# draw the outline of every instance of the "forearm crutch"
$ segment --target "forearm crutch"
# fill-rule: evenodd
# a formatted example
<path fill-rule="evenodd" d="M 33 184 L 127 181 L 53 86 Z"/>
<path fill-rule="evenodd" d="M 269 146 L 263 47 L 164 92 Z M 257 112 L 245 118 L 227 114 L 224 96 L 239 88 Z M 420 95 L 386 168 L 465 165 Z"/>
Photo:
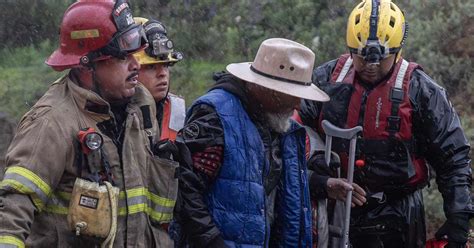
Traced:
<path fill-rule="evenodd" d="M 348 183 L 352 185 L 353 179 L 355 159 L 355 155 L 357 138 L 357 134 L 363 130 L 363 128 L 359 126 L 348 129 L 344 129 L 337 127 L 328 121 L 323 119 L 322 123 L 322 127 L 326 135 L 325 152 L 325 160 L 328 166 L 330 164 L 332 141 L 333 137 L 344 139 L 350 141 L 347 176 Z M 345 212 L 342 230 L 342 247 L 349 247 L 349 230 L 351 207 L 352 191 L 349 191 L 346 196 L 345 201 Z M 329 226 L 327 220 L 327 216 L 322 216 L 321 224 L 318 217 L 318 225 L 324 225 L 321 229 L 322 233 L 321 237 L 323 238 L 323 242 L 320 246 L 318 239 L 318 247 L 326 247 L 328 242 L 329 234 Z M 318 201 L 318 206 L 321 202 L 324 208 L 327 204 L 325 200 L 323 201 Z M 340 168 L 337 169 L 338 177 L 340 177 Z M 331 227 L 337 234 L 337 227 Z M 327 235 L 326 238 L 322 235 Z"/>

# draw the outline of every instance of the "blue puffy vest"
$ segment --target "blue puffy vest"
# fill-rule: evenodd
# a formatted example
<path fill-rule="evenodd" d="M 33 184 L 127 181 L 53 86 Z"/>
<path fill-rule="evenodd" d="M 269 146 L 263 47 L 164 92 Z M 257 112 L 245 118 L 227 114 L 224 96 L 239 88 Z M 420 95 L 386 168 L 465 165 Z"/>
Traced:
<path fill-rule="evenodd" d="M 270 230 L 269 223 L 266 219 L 266 196 L 263 184 L 263 171 L 268 171 L 269 161 L 265 158 L 264 145 L 257 129 L 244 109 L 239 99 L 234 95 L 222 89 L 215 89 L 196 100 L 191 108 L 200 104 L 207 104 L 215 109 L 219 117 L 224 130 L 225 145 L 223 162 L 218 175 L 205 198 L 207 202 L 209 211 L 228 246 L 233 247 L 268 247 L 270 242 Z M 305 132 L 303 128 L 294 122 L 290 130 L 281 138 L 281 148 L 283 165 L 281 179 L 277 187 L 277 193 L 275 201 L 275 220 L 271 231 L 272 235 L 272 244 L 281 247 L 311 247 L 311 215 L 305 156 Z"/>

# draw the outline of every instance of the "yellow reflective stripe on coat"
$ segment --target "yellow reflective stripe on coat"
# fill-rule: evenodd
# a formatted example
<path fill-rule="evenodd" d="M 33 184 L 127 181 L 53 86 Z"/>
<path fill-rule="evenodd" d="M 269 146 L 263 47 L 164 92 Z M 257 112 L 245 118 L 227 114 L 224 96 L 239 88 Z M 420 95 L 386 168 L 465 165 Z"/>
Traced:
<path fill-rule="evenodd" d="M 19 192 L 23 194 L 30 195 L 31 198 L 34 204 L 39 210 L 40 211 L 42 211 L 44 207 L 44 201 L 39 198 L 36 194 L 36 192 L 32 191 L 30 188 L 19 182 L 11 179 L 4 179 L 4 180 L 0 182 L 0 189 L 8 190 L 10 191 L 15 190 L 13 191 Z"/>
<path fill-rule="evenodd" d="M 176 202 L 175 200 L 162 197 L 148 191 L 148 189 L 141 187 L 143 188 L 138 188 L 127 190 L 126 191 L 127 198 L 130 198 L 140 196 L 145 196 L 156 204 L 165 207 L 174 207 L 174 206 Z M 120 192 L 119 199 L 123 199 L 125 198 L 125 194 L 124 192 Z"/>
<path fill-rule="evenodd" d="M 51 187 L 45 182 L 37 175 L 33 172 L 25 168 L 17 166 L 12 166 L 7 169 L 4 176 L 4 180 L 0 184 L 0 189 L 8 191 L 14 191 L 31 196 L 35 205 L 39 211 L 42 211 L 45 205 L 48 200 L 51 193 Z"/>
<path fill-rule="evenodd" d="M 54 191 L 45 207 L 45 211 L 49 213 L 53 213 L 58 214 L 67 215 L 68 213 L 69 202 L 71 198 L 71 194 L 70 192 L 58 191 Z"/>
<path fill-rule="evenodd" d="M 173 216 L 172 211 L 170 213 L 166 213 L 160 212 L 155 211 L 145 203 L 141 204 L 138 204 L 132 205 L 128 207 L 128 214 L 134 214 L 143 212 L 155 220 L 159 222 L 168 222 L 172 220 Z M 127 215 L 127 208 L 122 206 L 119 210 L 119 216 L 123 216 Z"/>
<path fill-rule="evenodd" d="M 175 200 L 162 197 L 148 191 L 148 189 L 142 187 L 140 188 L 130 189 L 125 192 L 121 192 L 119 196 L 119 215 L 134 214 L 144 212 L 152 218 L 160 222 L 167 222 L 171 220 L 173 216 L 173 209 L 176 202 Z M 127 198 L 125 203 L 125 194 Z"/>
<path fill-rule="evenodd" d="M 0 246 L 3 247 L 15 247 L 24 248 L 25 246 L 24 242 L 14 236 L 6 235 L 2 236 L 0 236 Z"/>
<path fill-rule="evenodd" d="M 126 191 L 127 200 L 125 202 L 125 192 L 120 192 L 119 199 L 119 215 L 122 216 L 140 213 L 145 213 L 155 220 L 161 222 L 171 221 L 173 214 L 173 209 L 176 202 L 175 200 L 164 198 L 150 192 L 144 186 L 139 188 L 131 189 Z M 69 201 L 71 198 L 71 193 L 60 191 L 54 191 L 45 207 L 45 211 L 51 213 L 66 215 L 68 214 Z"/>

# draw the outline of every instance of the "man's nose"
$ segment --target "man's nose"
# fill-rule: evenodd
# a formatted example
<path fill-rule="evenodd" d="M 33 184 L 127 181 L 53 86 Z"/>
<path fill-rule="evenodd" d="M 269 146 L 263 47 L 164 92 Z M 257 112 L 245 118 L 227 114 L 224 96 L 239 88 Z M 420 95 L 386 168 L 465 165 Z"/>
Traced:
<path fill-rule="evenodd" d="M 162 65 L 164 64 L 156 64 L 155 66 L 156 76 L 159 77 L 164 76 L 166 74 L 166 70 L 165 66 Z"/>
<path fill-rule="evenodd" d="M 127 58 L 129 61 L 129 70 L 132 71 L 138 71 L 140 69 L 140 65 L 138 61 L 133 55 L 129 54 Z"/>

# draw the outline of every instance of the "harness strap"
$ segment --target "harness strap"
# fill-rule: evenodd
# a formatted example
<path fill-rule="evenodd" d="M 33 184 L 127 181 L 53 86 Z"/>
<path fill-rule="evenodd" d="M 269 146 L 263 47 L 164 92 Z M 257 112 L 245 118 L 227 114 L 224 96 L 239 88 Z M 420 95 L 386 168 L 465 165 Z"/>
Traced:
<path fill-rule="evenodd" d="M 348 72 L 351 66 L 353 61 L 351 57 L 349 57 L 346 61 L 337 79 L 336 78 L 336 82 L 342 82 L 343 78 L 344 79 Z"/>
<path fill-rule="evenodd" d="M 403 60 L 397 75 L 395 85 L 392 89 L 390 95 L 390 101 L 392 102 L 391 111 L 391 115 L 387 117 L 387 124 L 388 122 L 387 130 L 389 133 L 390 138 L 395 138 L 395 134 L 400 130 L 400 122 L 401 118 L 399 116 L 399 108 L 404 98 L 403 84 L 403 80 L 407 71 L 409 63 L 405 60 Z"/>

